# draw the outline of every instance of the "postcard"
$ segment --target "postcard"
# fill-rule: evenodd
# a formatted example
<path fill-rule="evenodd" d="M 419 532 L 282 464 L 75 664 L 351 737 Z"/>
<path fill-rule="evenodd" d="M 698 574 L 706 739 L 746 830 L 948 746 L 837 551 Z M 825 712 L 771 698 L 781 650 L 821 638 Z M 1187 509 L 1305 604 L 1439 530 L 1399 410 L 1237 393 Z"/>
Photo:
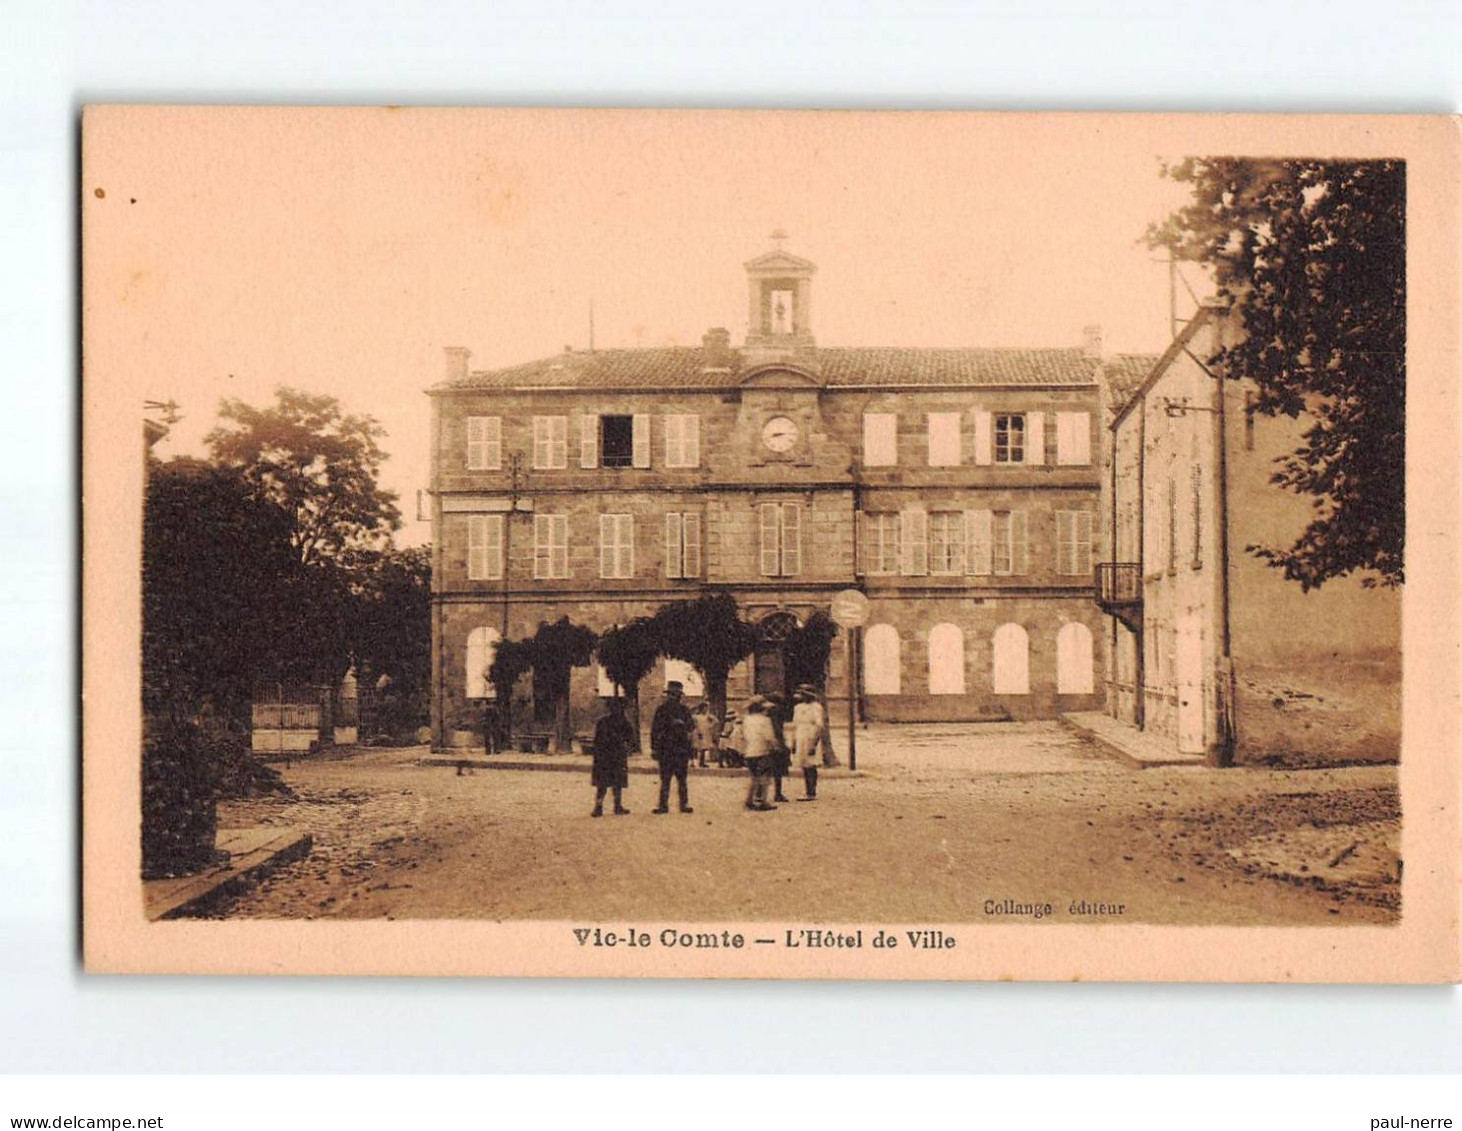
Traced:
<path fill-rule="evenodd" d="M 630 977 L 1437 982 L 1459 977 L 1459 139 L 1457 121 L 1440 117 L 140 106 L 91 106 L 82 124 L 84 655 L 84 952 L 89 971 Z"/>

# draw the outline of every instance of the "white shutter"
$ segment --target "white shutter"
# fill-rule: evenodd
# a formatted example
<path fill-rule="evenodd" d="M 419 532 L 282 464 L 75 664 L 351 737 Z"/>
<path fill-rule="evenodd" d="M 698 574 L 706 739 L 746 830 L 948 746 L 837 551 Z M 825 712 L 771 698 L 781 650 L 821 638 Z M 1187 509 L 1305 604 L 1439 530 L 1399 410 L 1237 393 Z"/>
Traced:
<path fill-rule="evenodd" d="M 669 578 L 679 578 L 683 576 L 682 567 L 682 531 L 681 514 L 676 511 L 665 514 L 664 534 L 665 576 Z"/>
<path fill-rule="evenodd" d="M 1077 466 L 1090 464 L 1090 414 L 1086 412 L 1057 412 L 1057 463 L 1061 465 Z"/>
<path fill-rule="evenodd" d="M 484 457 L 483 468 L 487 470 L 499 470 L 502 465 L 502 418 L 498 416 L 484 417 Z"/>
<path fill-rule="evenodd" d="M 504 575 L 503 541 L 504 515 L 495 514 L 484 516 L 484 561 L 485 571 L 483 576 L 487 579 L 501 579 Z"/>
<path fill-rule="evenodd" d="M 551 576 L 558 578 L 567 578 L 568 574 L 567 515 L 553 515 L 550 522 Z"/>
<path fill-rule="evenodd" d="M 684 517 L 683 539 L 684 559 L 683 576 L 691 578 L 699 577 L 701 573 L 701 522 L 699 514 L 686 513 Z"/>
<path fill-rule="evenodd" d="M 683 416 L 671 414 L 664 417 L 664 462 L 666 467 L 675 468 L 683 466 Z"/>
<path fill-rule="evenodd" d="M 967 544 L 966 563 L 968 571 L 973 574 L 988 575 L 992 573 L 992 513 L 988 508 L 965 511 L 965 523 Z"/>
<path fill-rule="evenodd" d="M 1012 573 L 1024 576 L 1028 571 L 1028 534 L 1027 515 L 1025 511 L 1012 511 L 1011 516 L 1011 539 Z"/>
<path fill-rule="evenodd" d="M 567 464 L 567 416 L 555 416 L 549 418 L 550 431 L 549 436 L 549 451 L 550 461 L 548 466 L 552 468 L 565 468 Z"/>
<path fill-rule="evenodd" d="M 651 437 L 650 416 L 646 414 L 634 414 L 633 419 L 633 466 L 637 468 L 649 468 L 651 464 Z"/>
<path fill-rule="evenodd" d="M 599 573 L 601 578 L 611 578 L 615 576 L 616 563 L 615 544 L 617 532 L 617 520 L 619 516 L 605 514 L 600 516 L 600 554 Z"/>
<path fill-rule="evenodd" d="M 549 418 L 542 416 L 534 416 L 533 421 L 533 468 L 542 469 L 549 467 Z"/>
<path fill-rule="evenodd" d="M 1045 414 L 1041 412 L 1031 412 L 1026 415 L 1025 463 L 1031 465 L 1043 465 L 1045 461 Z"/>
<path fill-rule="evenodd" d="M 781 571 L 783 576 L 795 576 L 801 574 L 801 505 L 793 503 L 787 503 L 781 505 Z"/>
<path fill-rule="evenodd" d="M 960 462 L 960 414 L 956 412 L 930 412 L 927 419 L 928 443 L 928 465 L 932 467 L 941 466 L 958 466 Z"/>
<path fill-rule="evenodd" d="M 599 432 L 600 422 L 598 414 L 585 414 L 580 418 L 581 446 L 580 467 L 585 468 L 596 468 L 599 463 Z"/>
<path fill-rule="evenodd" d="M 688 414 L 682 417 L 684 430 L 683 436 L 684 454 L 685 462 L 684 466 L 694 468 L 700 466 L 700 416 L 696 414 Z"/>
<path fill-rule="evenodd" d="M 1091 573 L 1092 548 L 1094 528 L 1094 516 L 1089 510 L 1077 513 L 1074 535 L 1073 573 L 1087 575 Z"/>
<path fill-rule="evenodd" d="M 892 413 L 866 413 L 864 417 L 863 464 L 868 467 L 881 466 L 894 466 L 897 462 L 897 415 Z"/>
<path fill-rule="evenodd" d="M 761 575 L 766 576 L 777 576 L 779 569 L 780 558 L 779 547 L 779 508 L 777 504 L 765 503 L 760 506 L 759 522 L 760 536 L 760 553 Z"/>
<path fill-rule="evenodd" d="M 486 557 L 486 515 L 468 515 L 468 536 L 467 575 L 469 580 L 482 580 L 487 578 Z"/>
<path fill-rule="evenodd" d="M 623 578 L 632 578 L 634 574 L 634 520 L 632 514 L 618 515 L 617 526 L 617 549 L 616 576 Z"/>
<path fill-rule="evenodd" d="M 908 507 L 901 511 L 900 526 L 901 556 L 900 573 L 907 576 L 920 576 L 928 573 L 927 535 L 927 511 L 918 507 Z"/>
<path fill-rule="evenodd" d="M 992 463 L 993 457 L 993 441 L 992 418 L 990 413 L 978 408 L 975 413 L 975 464 L 980 465 L 988 465 Z"/>
<path fill-rule="evenodd" d="M 485 463 L 484 441 L 485 437 L 485 418 L 479 417 L 467 417 L 467 440 L 466 465 L 468 470 L 479 470 L 484 469 Z"/>
<path fill-rule="evenodd" d="M 1056 542 L 1057 546 L 1056 570 L 1059 575 L 1069 575 L 1074 573 L 1074 540 L 1075 512 L 1056 511 Z"/>

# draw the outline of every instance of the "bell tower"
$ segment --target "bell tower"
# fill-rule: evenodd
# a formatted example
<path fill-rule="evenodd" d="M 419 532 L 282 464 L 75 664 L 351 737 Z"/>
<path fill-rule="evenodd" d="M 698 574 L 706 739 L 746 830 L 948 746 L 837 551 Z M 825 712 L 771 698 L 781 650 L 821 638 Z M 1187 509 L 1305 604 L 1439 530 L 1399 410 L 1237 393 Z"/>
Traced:
<path fill-rule="evenodd" d="M 815 264 L 783 250 L 781 244 L 788 236 L 779 228 L 771 234 L 777 248 L 746 263 L 749 293 L 749 312 L 746 348 L 759 354 L 790 356 L 814 349 L 815 343 L 811 328 L 811 280 L 816 271 Z"/>

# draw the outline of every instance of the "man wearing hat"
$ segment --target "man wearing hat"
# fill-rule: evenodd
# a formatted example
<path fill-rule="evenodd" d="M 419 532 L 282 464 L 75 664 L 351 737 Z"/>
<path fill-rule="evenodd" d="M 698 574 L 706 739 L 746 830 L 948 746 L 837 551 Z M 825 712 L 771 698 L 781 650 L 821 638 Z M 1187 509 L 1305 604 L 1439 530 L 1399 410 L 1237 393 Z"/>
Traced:
<path fill-rule="evenodd" d="M 660 779 L 659 805 L 652 811 L 657 814 L 667 814 L 670 788 L 672 778 L 676 781 L 678 788 L 679 809 L 683 814 L 693 812 L 688 799 L 688 765 L 693 755 L 692 738 L 694 720 L 682 701 L 683 685 L 680 681 L 670 681 L 666 687 L 666 697 L 653 716 L 651 731 L 651 756 L 659 763 Z"/>

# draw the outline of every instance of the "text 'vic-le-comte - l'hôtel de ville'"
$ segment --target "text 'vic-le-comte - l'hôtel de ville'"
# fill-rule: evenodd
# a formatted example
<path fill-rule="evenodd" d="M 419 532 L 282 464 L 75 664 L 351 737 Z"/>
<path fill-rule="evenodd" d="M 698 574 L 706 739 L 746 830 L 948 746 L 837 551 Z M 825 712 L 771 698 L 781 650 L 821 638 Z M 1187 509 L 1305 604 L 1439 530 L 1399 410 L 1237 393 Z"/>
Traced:
<path fill-rule="evenodd" d="M 1091 599 L 1094 541 L 1100 537 L 1098 446 L 1100 390 L 1107 377 L 1146 371 L 1153 357 L 1102 357 L 1098 329 L 1070 348 L 819 348 L 811 330 L 813 263 L 778 249 L 748 262 L 749 331 L 738 349 L 724 328 L 707 331 L 699 348 L 583 349 L 488 373 L 469 370 L 467 349 L 447 348 L 447 378 L 433 388 L 434 647 L 433 733 L 469 742 L 465 720 L 492 691 L 484 672 L 498 639 L 530 637 L 540 622 L 566 616 L 599 632 L 701 592 L 727 592 L 763 631 L 757 653 L 731 672 L 730 697 L 784 690 L 787 673 L 776 641 L 845 588 L 861 588 L 870 602 L 857 690 L 868 719 L 939 720 L 1043 717 L 1100 706 L 1101 614 Z M 575 670 L 571 696 L 576 721 L 588 719 L 611 688 L 594 666 Z M 696 672 L 664 660 L 644 687 L 653 692 L 673 677 L 698 692 Z M 849 693 L 844 650 L 834 647 L 825 690 L 834 701 Z"/>

